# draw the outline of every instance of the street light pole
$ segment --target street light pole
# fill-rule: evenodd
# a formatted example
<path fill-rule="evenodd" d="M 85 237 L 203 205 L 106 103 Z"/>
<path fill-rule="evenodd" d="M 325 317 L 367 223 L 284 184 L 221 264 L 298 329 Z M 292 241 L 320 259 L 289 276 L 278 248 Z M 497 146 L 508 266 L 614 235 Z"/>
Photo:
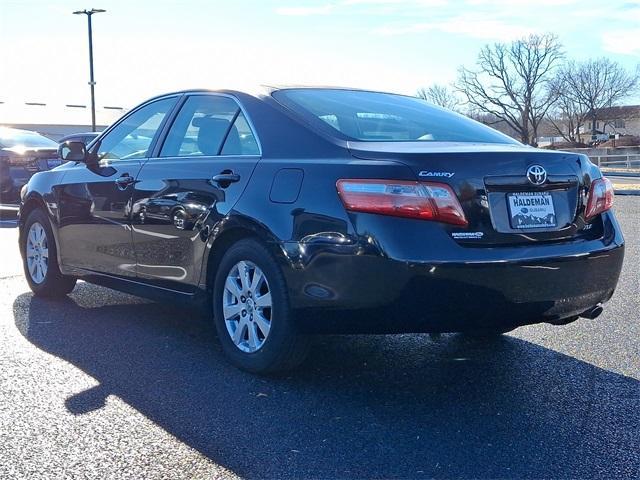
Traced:
<path fill-rule="evenodd" d="M 90 80 L 89 82 L 91 94 L 91 105 L 92 127 L 92 131 L 96 132 L 95 103 L 95 83 L 94 78 L 93 55 L 92 28 L 92 15 L 96 13 L 101 13 L 106 12 L 106 10 L 93 8 L 90 10 L 74 11 L 73 14 L 79 15 L 83 14 L 87 16 L 88 24 L 88 38 L 89 52 Z"/>

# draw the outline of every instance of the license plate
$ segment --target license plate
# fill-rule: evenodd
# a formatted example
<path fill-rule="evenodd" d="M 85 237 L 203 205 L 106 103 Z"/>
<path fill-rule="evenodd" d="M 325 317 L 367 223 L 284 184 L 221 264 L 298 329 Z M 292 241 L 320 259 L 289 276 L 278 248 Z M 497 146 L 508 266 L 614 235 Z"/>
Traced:
<path fill-rule="evenodd" d="M 511 224 L 512 228 L 520 229 L 547 228 L 556 226 L 556 218 L 552 195 L 546 192 L 525 193 L 513 193 L 508 195 L 509 210 L 511 219 Z"/>

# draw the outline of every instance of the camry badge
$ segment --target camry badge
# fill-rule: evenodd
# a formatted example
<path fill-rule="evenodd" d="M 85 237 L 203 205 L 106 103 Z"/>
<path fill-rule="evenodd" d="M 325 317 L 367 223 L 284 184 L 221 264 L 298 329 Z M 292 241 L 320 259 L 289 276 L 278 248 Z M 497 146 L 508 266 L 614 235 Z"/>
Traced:
<path fill-rule="evenodd" d="M 452 172 L 430 171 L 420 171 L 419 174 L 420 177 L 441 177 L 450 178 L 454 176 L 455 174 L 456 173 Z"/>
<path fill-rule="evenodd" d="M 531 165 L 527 170 L 526 176 L 531 184 L 536 185 L 542 185 L 547 179 L 547 172 L 542 166 L 538 165 Z"/>

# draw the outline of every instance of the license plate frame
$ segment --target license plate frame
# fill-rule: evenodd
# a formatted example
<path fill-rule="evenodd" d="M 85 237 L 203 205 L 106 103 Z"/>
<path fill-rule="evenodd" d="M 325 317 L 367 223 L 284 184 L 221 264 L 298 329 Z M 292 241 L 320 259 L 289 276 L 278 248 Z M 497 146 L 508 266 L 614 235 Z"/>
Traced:
<path fill-rule="evenodd" d="M 553 197 L 550 192 L 514 192 L 507 194 L 507 200 L 510 224 L 513 229 L 523 230 L 540 229 L 547 229 L 557 227 L 557 220 L 555 206 L 553 201 Z"/>

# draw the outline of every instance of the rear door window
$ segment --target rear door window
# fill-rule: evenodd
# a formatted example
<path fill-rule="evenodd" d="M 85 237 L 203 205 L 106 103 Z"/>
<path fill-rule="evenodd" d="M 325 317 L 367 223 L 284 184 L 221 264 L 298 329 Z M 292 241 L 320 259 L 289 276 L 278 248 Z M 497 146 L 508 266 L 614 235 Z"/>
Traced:
<path fill-rule="evenodd" d="M 233 155 L 259 155 L 258 145 L 245 117 L 237 103 L 232 98 L 216 95 L 193 95 L 186 100 L 169 131 L 167 137 L 161 150 L 160 157 L 181 157 L 204 156 Z"/>
<path fill-rule="evenodd" d="M 260 153 L 258 145 L 254 135 L 243 113 L 240 111 L 229 133 L 221 153 L 223 155 L 259 155 Z"/>

